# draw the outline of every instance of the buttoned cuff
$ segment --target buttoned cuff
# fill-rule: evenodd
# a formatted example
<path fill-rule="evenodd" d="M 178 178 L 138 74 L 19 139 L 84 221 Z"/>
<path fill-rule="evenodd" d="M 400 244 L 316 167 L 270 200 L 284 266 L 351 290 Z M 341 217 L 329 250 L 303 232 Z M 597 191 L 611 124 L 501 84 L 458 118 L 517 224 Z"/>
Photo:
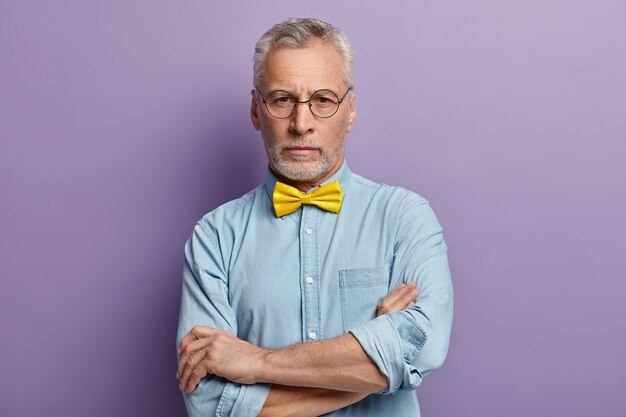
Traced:
<path fill-rule="evenodd" d="M 234 383 L 229 381 L 225 386 L 221 396 L 217 407 L 216 414 L 219 417 L 241 416 L 242 417 L 254 417 L 258 416 L 269 393 L 271 386 L 270 384 L 261 384 L 245 385 Z"/>
<path fill-rule="evenodd" d="M 422 376 L 412 363 L 426 341 L 426 333 L 401 311 L 378 317 L 350 331 L 359 342 L 364 350 L 377 366 L 382 374 L 386 376 L 389 384 L 387 388 L 378 394 L 392 394 L 401 389 L 415 389 L 421 382 Z"/>

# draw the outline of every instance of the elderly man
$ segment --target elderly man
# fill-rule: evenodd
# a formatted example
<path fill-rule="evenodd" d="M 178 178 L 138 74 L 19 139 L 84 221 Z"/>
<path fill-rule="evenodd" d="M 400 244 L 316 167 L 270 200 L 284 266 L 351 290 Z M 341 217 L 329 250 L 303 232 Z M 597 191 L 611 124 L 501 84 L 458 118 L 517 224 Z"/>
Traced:
<path fill-rule="evenodd" d="M 251 110 L 252 124 L 261 132 L 270 165 L 264 183 L 242 197 L 225 204 L 201 218 L 185 247 L 184 281 L 177 342 L 180 359 L 177 373 L 190 416 L 314 416 L 325 414 L 348 416 L 419 416 L 419 408 L 414 391 L 425 375 L 440 367 L 447 353 L 452 314 L 452 288 L 442 230 L 427 202 L 418 195 L 400 188 L 377 184 L 352 173 L 344 160 L 344 141 L 355 120 L 355 95 L 352 82 L 353 54 L 346 36 L 336 28 L 317 19 L 292 19 L 273 26 L 256 44 Z"/>

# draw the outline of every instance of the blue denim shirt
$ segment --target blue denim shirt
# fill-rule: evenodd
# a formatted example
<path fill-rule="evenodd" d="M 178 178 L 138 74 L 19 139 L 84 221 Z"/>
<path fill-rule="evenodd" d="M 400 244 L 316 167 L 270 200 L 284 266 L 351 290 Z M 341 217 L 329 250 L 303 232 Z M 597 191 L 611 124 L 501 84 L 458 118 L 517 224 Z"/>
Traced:
<path fill-rule="evenodd" d="M 425 199 L 402 188 L 377 184 L 352 173 L 344 162 L 340 170 L 325 183 L 338 179 L 345 194 L 341 210 L 337 215 L 312 205 L 305 205 L 281 219 L 274 216 L 271 198 L 277 178 L 269 171 L 265 183 L 238 199 L 227 203 L 204 216 L 197 224 L 185 247 L 184 278 L 177 343 L 197 324 L 228 330 L 242 339 L 266 348 L 282 348 L 293 344 L 324 340 L 351 332 L 388 380 L 389 388 L 357 403 L 329 414 L 335 416 L 419 416 L 419 408 L 414 391 L 425 375 L 441 366 L 447 352 L 452 318 L 452 289 L 445 245 L 440 225 Z M 190 416 L 257 416 L 272 386 L 264 383 L 249 385 L 233 383 L 219 377 L 210 376 L 202 380 L 194 392 L 183 396 Z M 414 305 L 404 310 L 375 318 L 377 303 L 393 288 L 413 280 L 421 293 Z"/>

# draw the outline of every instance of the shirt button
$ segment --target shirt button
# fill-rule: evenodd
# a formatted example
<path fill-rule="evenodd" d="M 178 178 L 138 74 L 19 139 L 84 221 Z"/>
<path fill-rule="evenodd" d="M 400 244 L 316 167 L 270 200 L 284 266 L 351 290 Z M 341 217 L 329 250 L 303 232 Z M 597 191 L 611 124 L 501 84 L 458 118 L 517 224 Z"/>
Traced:
<path fill-rule="evenodd" d="M 309 276 L 306 277 L 306 281 L 308 284 L 312 284 L 314 280 L 313 277 Z"/>
<path fill-rule="evenodd" d="M 308 339 L 315 340 L 316 338 L 316 333 L 314 332 L 310 332 L 308 336 L 310 338 Z"/>
<path fill-rule="evenodd" d="M 313 233 L 313 229 L 309 227 L 308 226 L 305 230 L 305 234 L 310 235 Z"/>

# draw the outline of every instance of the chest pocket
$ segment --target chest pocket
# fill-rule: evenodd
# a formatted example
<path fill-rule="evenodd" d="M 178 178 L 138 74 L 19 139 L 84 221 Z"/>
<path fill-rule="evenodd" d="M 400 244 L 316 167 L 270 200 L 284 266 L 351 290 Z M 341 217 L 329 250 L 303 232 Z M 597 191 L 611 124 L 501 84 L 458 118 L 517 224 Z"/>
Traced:
<path fill-rule="evenodd" d="M 375 318 L 377 305 L 388 293 L 389 285 L 390 265 L 377 266 L 379 267 L 339 270 L 339 278 L 343 327 L 345 332 L 350 330 Z"/>

